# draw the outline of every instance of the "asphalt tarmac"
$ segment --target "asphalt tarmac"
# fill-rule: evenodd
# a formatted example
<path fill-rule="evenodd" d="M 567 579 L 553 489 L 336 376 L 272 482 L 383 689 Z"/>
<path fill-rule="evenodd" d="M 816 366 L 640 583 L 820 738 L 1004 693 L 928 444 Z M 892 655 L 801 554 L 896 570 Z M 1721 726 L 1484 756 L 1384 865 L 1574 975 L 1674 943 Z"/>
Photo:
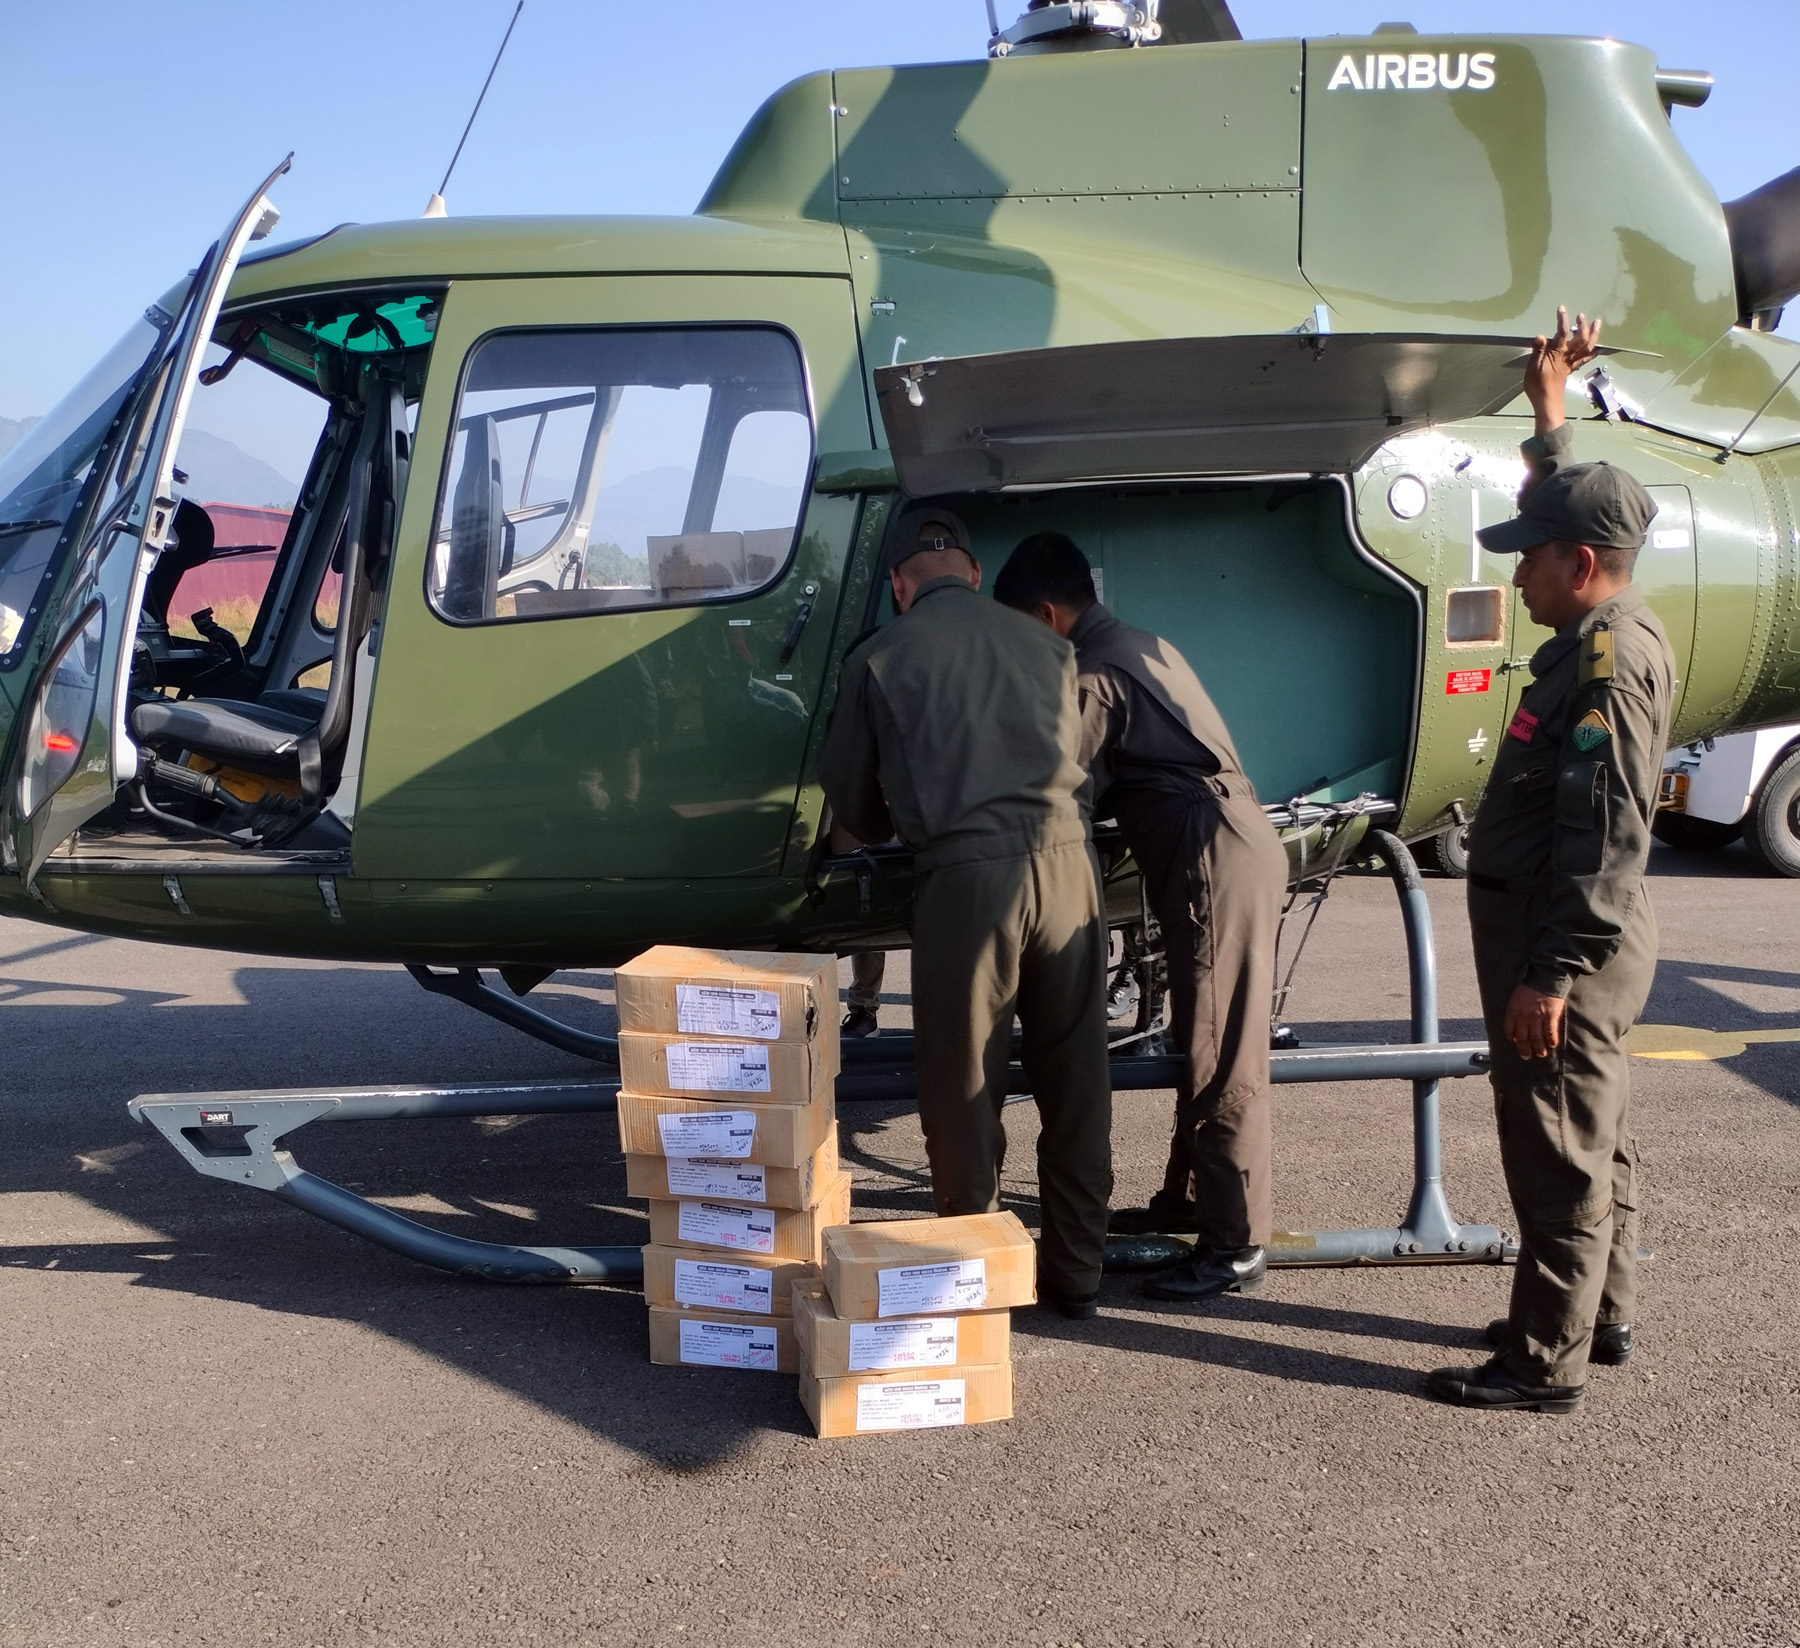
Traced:
<path fill-rule="evenodd" d="M 1637 1360 L 1594 1375 L 1576 1416 L 1471 1415 L 1422 1396 L 1425 1369 L 1480 1360 L 1479 1326 L 1503 1308 L 1510 1271 L 1486 1266 L 1277 1273 L 1259 1296 L 1165 1310 L 1113 1277 L 1095 1323 L 1015 1314 L 1017 1419 L 990 1427 L 818 1442 L 786 1376 L 649 1367 L 641 1297 L 616 1288 L 508 1289 L 426 1271 L 249 1191 L 198 1178 L 124 1110 L 138 1092 L 357 1082 L 562 1077 L 591 1069 L 416 988 L 402 972 L 182 951 L 0 920 L 0 1635 L 4 1648 L 633 1643 L 1374 1644 L 1798 1644 L 1800 1620 L 1800 885 L 1755 877 L 1738 849 L 1699 861 L 1657 850 L 1652 872 L 1665 956 L 1649 1012 L 1666 1050 L 1702 1041 L 1729 1057 L 1634 1059 L 1649 1244 Z M 608 1117 L 319 1125 L 295 1141 L 307 1167 L 445 1228 L 491 1240 L 579 1243 L 641 1241 Z M 1277 1089 L 1277 1223 L 1292 1228 L 1395 1222 L 1410 1178 L 1405 1087 Z M 1373 877 L 1339 879 L 1301 967 L 1289 1015 L 1308 1038 L 1404 1039 L 1405 972 L 1393 891 Z M 860 1107 L 843 1119 L 859 1217 L 928 1210 L 918 1123 L 896 1107 Z M 1484 1082 L 1446 1088 L 1446 1169 L 1458 1215 L 1509 1225 Z M 1171 1096 L 1125 1093 L 1117 1102 L 1118 1201 L 1140 1201 L 1160 1178 Z M 1446 1036 L 1480 1034 L 1458 886 L 1430 885 L 1440 935 Z M 1031 1106 L 1010 1110 L 1009 1203 L 1035 1225 Z M 590 1024 L 609 1021 L 607 975 L 557 977 L 541 998 Z M 884 1021 L 906 1022 L 904 958 L 895 958 Z"/>

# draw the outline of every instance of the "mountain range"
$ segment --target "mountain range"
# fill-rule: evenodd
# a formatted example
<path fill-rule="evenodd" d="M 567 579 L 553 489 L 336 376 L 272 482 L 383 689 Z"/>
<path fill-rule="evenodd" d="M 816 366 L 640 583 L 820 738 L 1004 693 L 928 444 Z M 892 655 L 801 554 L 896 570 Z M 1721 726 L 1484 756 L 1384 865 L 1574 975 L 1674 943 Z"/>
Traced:
<path fill-rule="evenodd" d="M 589 542 L 614 544 L 634 556 L 643 555 L 647 536 L 680 534 L 693 474 L 686 467 L 666 466 L 639 472 L 599 489 Z M 800 487 L 789 488 L 743 475 L 727 476 L 721 488 L 713 525 L 718 530 L 752 530 L 792 525 L 800 503 Z M 533 500 L 568 497 L 571 482 L 536 478 L 532 488 Z"/>
<path fill-rule="evenodd" d="M 17 444 L 40 419 L 34 417 L 19 419 L 11 419 L 0 416 L 0 457 Z"/>
<path fill-rule="evenodd" d="M 619 545 L 632 556 L 643 555 L 646 536 L 679 533 L 693 474 L 686 467 L 666 466 L 643 471 L 600 489 L 590 541 Z M 197 500 L 292 508 L 299 484 L 225 438 L 190 426 L 183 435 L 176 464 L 186 475 L 185 495 Z M 747 476 L 728 476 L 722 488 L 714 523 L 719 530 L 756 529 L 792 523 L 800 503 L 799 491 Z M 38 419 L 0 419 L 0 456 L 22 439 Z M 570 482 L 540 477 L 532 488 L 534 500 L 568 496 Z"/>
<path fill-rule="evenodd" d="M 177 465 L 188 477 L 184 490 L 186 495 L 202 502 L 229 502 L 291 509 L 299 490 L 297 483 L 225 438 L 190 426 L 184 433 L 177 455 Z M 22 419 L 0 418 L 0 457 L 17 444 L 40 419 L 34 417 Z"/>
<path fill-rule="evenodd" d="M 200 502 L 224 502 L 292 509 L 300 485 L 226 439 L 190 426 L 183 433 L 176 464 L 187 475 L 185 495 Z"/>

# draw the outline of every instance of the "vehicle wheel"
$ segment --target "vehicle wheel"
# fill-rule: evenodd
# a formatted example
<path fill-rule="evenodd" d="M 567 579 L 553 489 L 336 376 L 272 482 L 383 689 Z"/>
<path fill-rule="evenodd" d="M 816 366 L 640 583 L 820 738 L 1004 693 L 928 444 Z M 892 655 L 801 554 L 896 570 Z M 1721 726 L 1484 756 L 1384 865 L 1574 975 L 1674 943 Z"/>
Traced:
<path fill-rule="evenodd" d="M 1468 825 L 1452 827 L 1433 838 L 1432 853 L 1435 862 L 1442 875 L 1456 879 L 1464 879 L 1468 871 Z"/>
<path fill-rule="evenodd" d="M 1765 778 L 1742 824 L 1745 845 L 1752 862 L 1765 873 L 1800 878 L 1800 748 L 1789 753 Z"/>
<path fill-rule="evenodd" d="M 1680 812 L 1661 811 L 1654 816 L 1652 832 L 1656 839 L 1682 852 L 1703 852 L 1720 850 L 1738 839 L 1743 831 L 1742 823 L 1730 824 L 1690 817 Z"/>

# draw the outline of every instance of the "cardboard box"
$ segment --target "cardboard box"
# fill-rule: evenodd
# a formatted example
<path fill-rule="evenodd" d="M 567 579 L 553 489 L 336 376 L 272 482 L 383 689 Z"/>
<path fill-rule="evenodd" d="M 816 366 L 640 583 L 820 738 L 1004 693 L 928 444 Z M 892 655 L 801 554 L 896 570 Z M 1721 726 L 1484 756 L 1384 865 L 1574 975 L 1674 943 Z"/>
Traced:
<path fill-rule="evenodd" d="M 617 1014 L 621 1030 L 794 1042 L 837 1039 L 838 968 L 836 955 L 768 953 L 659 945 L 614 971 Z"/>
<path fill-rule="evenodd" d="M 929 1370 L 862 1374 L 841 1378 L 819 1378 L 801 1361 L 799 1396 L 820 1437 L 837 1437 L 886 1431 L 924 1429 L 1007 1420 L 1013 1417 L 1013 1383 L 1010 1363 L 996 1366 L 961 1365 Z"/>
<path fill-rule="evenodd" d="M 1010 1361 L 1010 1312 L 1002 1309 L 932 1317 L 910 1317 L 871 1321 L 850 1321 L 833 1313 L 822 1279 L 811 1278 L 792 1284 L 792 1310 L 795 1335 L 805 1367 L 818 1378 L 836 1378 L 868 1372 L 911 1371 L 921 1378 L 933 1377 L 940 1368 L 959 1365 L 998 1365 Z"/>
<path fill-rule="evenodd" d="M 823 1143 L 800 1168 L 774 1167 L 719 1158 L 630 1154 L 625 1157 L 627 1195 L 645 1198 L 691 1198 L 779 1208 L 813 1207 L 838 1172 L 837 1127 L 833 1122 Z"/>
<path fill-rule="evenodd" d="M 652 1306 L 648 1313 L 650 1362 L 657 1365 L 725 1367 L 792 1374 L 798 1371 L 797 1344 L 789 1318 L 765 1317 L 723 1311 Z"/>
<path fill-rule="evenodd" d="M 737 1253 L 719 1253 L 651 1244 L 643 1248 L 644 1293 L 647 1305 L 758 1316 L 791 1316 L 793 1282 L 818 1275 L 817 1267 L 809 1262 Z"/>
<path fill-rule="evenodd" d="M 914 1219 L 839 1226 L 825 1231 L 823 1273 L 836 1316 L 851 1320 L 870 1320 L 895 1316 L 945 1315 L 967 1310 L 1010 1308 L 1035 1302 L 1035 1245 L 1015 1214 L 1006 1212 L 935 1219 Z"/>
<path fill-rule="evenodd" d="M 694 1199 L 652 1199 L 648 1207 L 651 1244 L 806 1260 L 815 1265 L 819 1262 L 822 1232 L 829 1226 L 846 1224 L 850 1215 L 851 1175 L 842 1170 L 825 1188 L 821 1203 L 809 1208 L 794 1210 Z"/>
<path fill-rule="evenodd" d="M 773 1042 L 674 1035 L 660 1032 L 622 1031 L 619 1037 L 621 1085 L 636 1092 L 754 1103 L 800 1103 L 832 1095 L 841 1057 L 838 1037 L 819 1043 Z"/>
<path fill-rule="evenodd" d="M 804 1167 L 827 1139 L 835 1123 L 835 1104 L 829 1098 L 801 1104 L 730 1104 L 621 1091 L 617 1099 L 621 1146 L 626 1155 L 704 1156 L 793 1169 Z"/>

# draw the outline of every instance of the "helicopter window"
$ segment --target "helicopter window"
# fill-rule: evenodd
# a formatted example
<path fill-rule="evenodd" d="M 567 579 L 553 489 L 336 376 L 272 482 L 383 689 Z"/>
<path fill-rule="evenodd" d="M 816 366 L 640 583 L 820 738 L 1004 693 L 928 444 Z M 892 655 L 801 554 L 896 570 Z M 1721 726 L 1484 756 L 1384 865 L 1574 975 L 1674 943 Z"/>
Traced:
<path fill-rule="evenodd" d="M 811 466 L 813 434 L 799 353 L 790 336 L 771 327 L 502 332 L 479 343 L 465 370 L 428 574 L 429 597 L 440 615 L 455 622 L 487 622 L 678 605 L 743 596 L 772 583 L 791 558 Z"/>
<path fill-rule="evenodd" d="M 1503 636 L 1505 593 L 1500 587 L 1473 587 L 1449 590 L 1446 595 L 1445 640 L 1449 645 L 1480 645 L 1497 643 Z"/>
<path fill-rule="evenodd" d="M 211 543 L 181 542 L 152 581 L 163 584 L 150 603 L 150 615 L 176 637 L 201 638 L 192 616 L 204 609 L 241 644 L 248 644 L 287 536 L 295 504 L 326 422 L 329 404 L 320 394 L 254 362 L 231 359 L 230 345 L 216 341 L 208 347 L 207 362 L 213 373 L 196 390 L 176 461 L 187 499 L 203 509 L 211 528 Z"/>

